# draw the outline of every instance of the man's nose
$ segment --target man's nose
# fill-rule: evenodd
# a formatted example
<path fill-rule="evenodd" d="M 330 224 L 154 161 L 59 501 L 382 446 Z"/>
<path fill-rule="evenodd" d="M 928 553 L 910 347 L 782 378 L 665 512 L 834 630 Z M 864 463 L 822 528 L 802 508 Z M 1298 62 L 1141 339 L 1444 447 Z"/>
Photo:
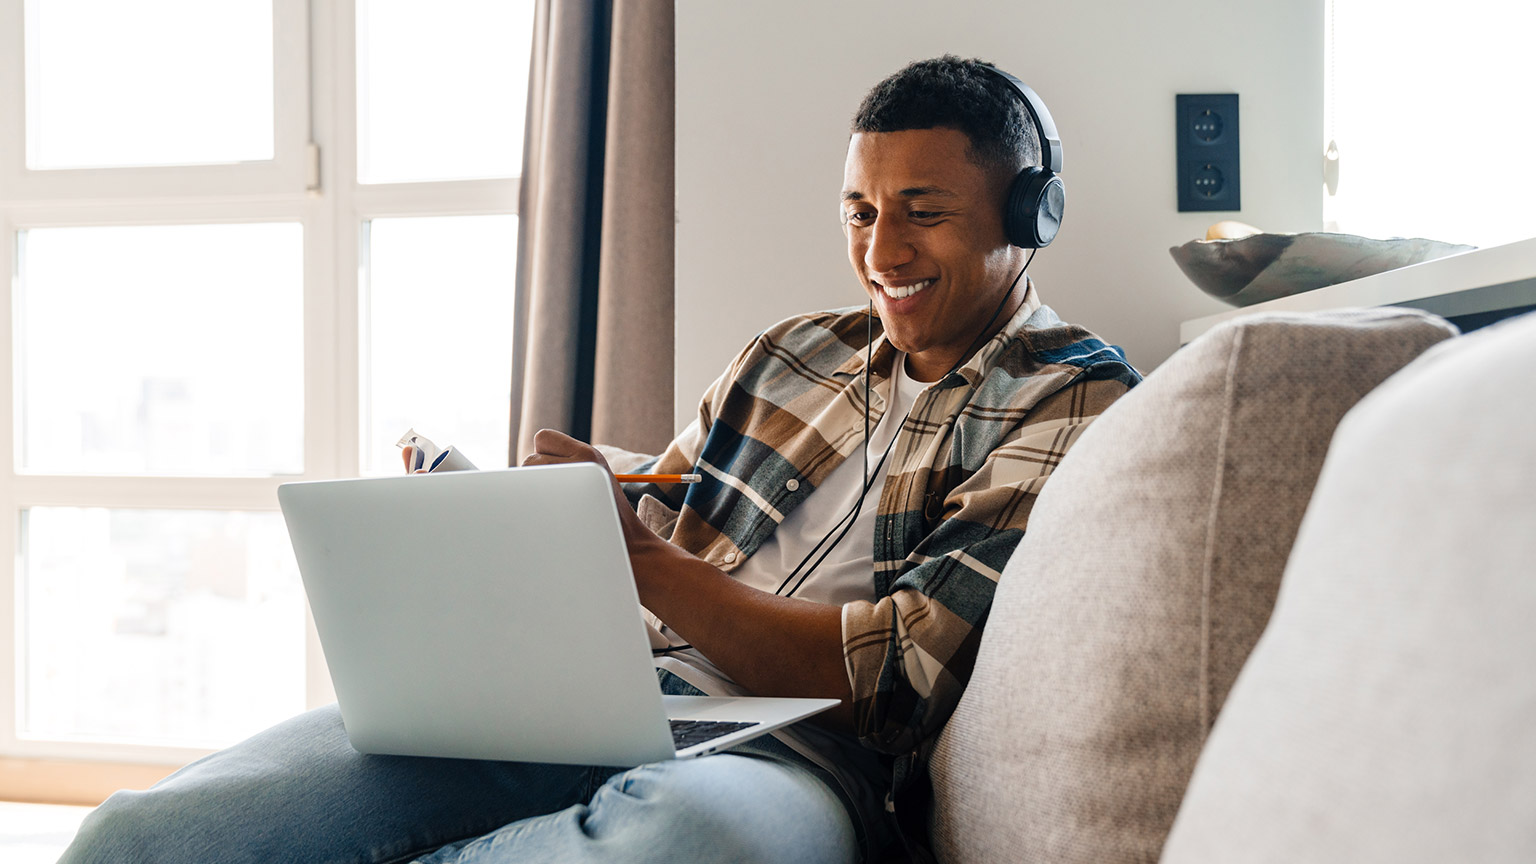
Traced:
<path fill-rule="evenodd" d="M 888 273 L 911 261 L 915 256 L 915 251 L 906 227 L 900 220 L 878 217 L 874 225 L 870 227 L 864 257 L 866 267 L 873 273 Z"/>

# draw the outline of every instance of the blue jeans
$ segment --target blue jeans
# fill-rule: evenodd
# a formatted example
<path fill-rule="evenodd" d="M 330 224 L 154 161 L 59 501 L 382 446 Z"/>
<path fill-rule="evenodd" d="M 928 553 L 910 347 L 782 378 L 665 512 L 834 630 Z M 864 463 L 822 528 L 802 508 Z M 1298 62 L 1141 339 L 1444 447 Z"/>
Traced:
<path fill-rule="evenodd" d="M 773 755 L 771 737 L 763 755 L 736 752 L 650 764 L 631 769 L 358 754 L 349 744 L 335 705 L 298 716 L 235 746 L 188 765 L 149 790 L 117 792 L 88 817 L 61 862 L 158 862 L 421 862 L 425 864 L 537 861 L 542 862 L 852 862 L 859 858 L 859 834 L 829 776 L 780 745 L 788 757 Z"/>

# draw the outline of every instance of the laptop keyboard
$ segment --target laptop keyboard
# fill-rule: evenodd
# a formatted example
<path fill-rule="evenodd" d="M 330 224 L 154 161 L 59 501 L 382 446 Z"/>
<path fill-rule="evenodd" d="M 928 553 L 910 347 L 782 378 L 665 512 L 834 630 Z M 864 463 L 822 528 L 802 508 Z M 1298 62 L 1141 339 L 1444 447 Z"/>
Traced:
<path fill-rule="evenodd" d="M 706 742 L 738 730 L 759 725 L 755 722 L 689 720 L 671 719 L 670 723 L 676 751 L 687 747 Z"/>

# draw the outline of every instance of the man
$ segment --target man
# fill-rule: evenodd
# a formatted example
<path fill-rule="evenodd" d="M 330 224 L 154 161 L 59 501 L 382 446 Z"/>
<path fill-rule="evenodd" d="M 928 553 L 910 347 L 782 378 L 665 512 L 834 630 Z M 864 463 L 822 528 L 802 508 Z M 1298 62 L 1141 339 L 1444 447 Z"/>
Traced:
<path fill-rule="evenodd" d="M 640 598 L 675 645 L 656 665 L 666 692 L 835 697 L 839 708 L 726 754 L 624 770 L 359 755 L 347 743 L 334 708 L 311 712 L 190 767 L 146 793 L 119 793 L 89 819 L 65 860 L 453 861 L 594 860 L 847 862 L 879 853 L 896 835 L 883 802 L 921 774 L 924 753 L 950 714 L 969 676 L 996 580 L 1027 525 L 1028 511 L 1051 471 L 1089 422 L 1140 378 L 1117 349 L 1054 317 L 1025 276 L 1026 251 L 1009 244 L 1002 215 L 1014 175 L 1040 159 L 1033 123 L 1001 77 L 975 62 L 947 56 L 910 65 L 872 90 L 854 119 L 840 201 L 852 264 L 869 306 L 795 317 L 768 329 L 743 350 L 701 401 L 699 417 L 661 454 L 636 470 L 704 473 L 696 486 L 614 486 Z M 545 429 L 524 465 L 606 460 L 599 449 Z"/>

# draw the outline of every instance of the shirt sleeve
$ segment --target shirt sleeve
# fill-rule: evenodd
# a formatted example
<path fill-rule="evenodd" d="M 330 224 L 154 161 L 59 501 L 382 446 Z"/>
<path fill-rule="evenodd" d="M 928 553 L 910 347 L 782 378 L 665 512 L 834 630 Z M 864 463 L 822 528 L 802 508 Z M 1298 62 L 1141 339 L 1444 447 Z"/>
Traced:
<path fill-rule="evenodd" d="M 943 517 L 906 560 L 905 568 L 887 595 L 876 602 L 855 601 L 842 606 L 842 630 L 845 660 L 851 684 L 856 733 L 866 746 L 886 753 L 906 753 L 940 730 L 953 711 L 970 676 L 997 581 L 1026 529 L 1032 506 L 1054 468 L 1092 420 L 1128 389 L 1120 380 L 1081 380 L 1039 401 L 987 457 L 979 470 L 952 489 L 944 501 Z"/>
<path fill-rule="evenodd" d="M 728 395 L 743 366 L 761 340 L 761 335 L 740 351 L 727 368 L 704 393 L 699 402 L 697 415 L 661 454 L 627 468 L 624 473 L 646 473 L 669 474 L 692 473 L 701 456 L 718 408 Z M 621 483 L 625 495 L 647 526 L 663 537 L 670 537 L 688 488 L 680 484 Z"/>

